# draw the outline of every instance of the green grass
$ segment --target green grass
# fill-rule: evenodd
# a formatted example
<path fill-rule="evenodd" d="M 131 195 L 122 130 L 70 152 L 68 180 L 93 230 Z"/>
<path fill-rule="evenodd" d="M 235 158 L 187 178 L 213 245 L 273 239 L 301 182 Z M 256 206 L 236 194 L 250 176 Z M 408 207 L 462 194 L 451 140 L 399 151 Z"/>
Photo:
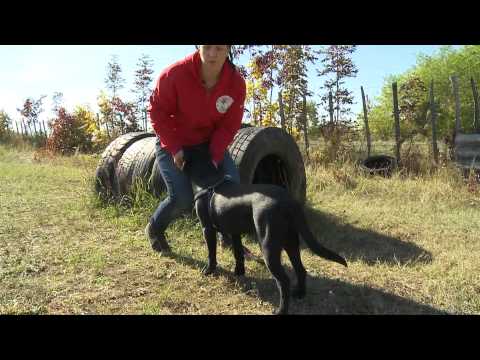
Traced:
<path fill-rule="evenodd" d="M 48 158 L 34 153 L 31 149 L 15 150 L 0 146 L 0 314 L 270 314 L 278 302 L 278 293 L 267 269 L 261 264 L 250 261 L 246 262 L 247 278 L 238 280 L 233 276 L 234 258 L 229 250 L 218 249 L 219 275 L 206 278 L 199 274 L 207 255 L 198 221 L 191 215 L 173 223 L 166 233 L 174 253 L 169 257 L 153 253 L 142 230 L 159 201 L 142 191 L 130 208 L 102 204 L 91 194 L 92 178 L 98 157 L 90 156 Z M 307 166 L 307 217 L 319 241 L 347 256 L 348 269 L 321 259 L 302 249 L 302 258 L 309 274 L 307 297 L 302 301 L 292 301 L 292 314 L 480 314 L 480 196 L 478 188 L 465 185 L 453 169 L 443 168 L 436 174 L 417 177 L 396 175 L 389 179 L 366 177 L 352 165 L 338 166 Z M 259 247 L 246 238 L 248 248 L 260 255 Z"/>

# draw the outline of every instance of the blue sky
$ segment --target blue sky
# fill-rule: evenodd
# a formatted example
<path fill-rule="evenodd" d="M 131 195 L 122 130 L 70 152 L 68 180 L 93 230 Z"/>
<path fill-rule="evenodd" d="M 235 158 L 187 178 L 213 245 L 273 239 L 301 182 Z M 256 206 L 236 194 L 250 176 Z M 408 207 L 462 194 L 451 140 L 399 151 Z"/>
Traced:
<path fill-rule="evenodd" d="M 64 96 L 64 103 L 69 110 L 79 104 L 89 104 L 93 110 L 97 110 L 96 99 L 101 90 L 106 88 L 104 81 L 107 71 L 107 64 L 112 55 L 117 55 L 126 82 L 121 94 L 127 100 L 134 99 L 131 91 L 137 62 L 142 54 L 149 54 L 154 61 L 155 78 L 163 68 L 194 51 L 194 45 L 157 45 L 153 46 L 127 45 L 116 46 L 94 45 L 40 45 L 26 46 L 0 45 L 0 109 L 4 110 L 15 120 L 21 118 L 16 108 L 20 108 L 27 97 L 39 98 L 43 94 L 48 96 L 44 101 L 45 112 L 39 118 L 46 119 L 51 116 L 52 96 L 54 92 L 62 92 Z M 389 75 L 401 73 L 413 66 L 419 53 L 432 54 L 439 49 L 440 45 L 360 45 L 354 54 L 353 59 L 359 70 L 357 77 L 348 81 L 347 85 L 354 93 L 356 103 L 351 110 L 361 111 L 360 85 L 364 87 L 366 93 L 372 100 L 379 95 L 385 78 Z M 310 88 L 316 95 L 314 100 L 317 100 L 323 80 L 317 77 L 314 68 L 309 71 Z M 247 57 L 242 57 L 238 62 L 243 65 Z"/>

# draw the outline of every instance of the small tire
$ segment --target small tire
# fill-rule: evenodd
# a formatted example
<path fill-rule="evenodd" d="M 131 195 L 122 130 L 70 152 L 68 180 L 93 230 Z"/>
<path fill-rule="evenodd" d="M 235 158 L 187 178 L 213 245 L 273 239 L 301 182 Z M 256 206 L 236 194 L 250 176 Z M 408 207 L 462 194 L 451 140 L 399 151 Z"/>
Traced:
<path fill-rule="evenodd" d="M 372 175 L 378 175 L 386 177 L 390 177 L 393 171 L 397 165 L 396 159 L 394 157 L 386 155 L 378 155 L 369 157 L 362 162 L 360 166 L 363 171 L 367 174 Z"/>

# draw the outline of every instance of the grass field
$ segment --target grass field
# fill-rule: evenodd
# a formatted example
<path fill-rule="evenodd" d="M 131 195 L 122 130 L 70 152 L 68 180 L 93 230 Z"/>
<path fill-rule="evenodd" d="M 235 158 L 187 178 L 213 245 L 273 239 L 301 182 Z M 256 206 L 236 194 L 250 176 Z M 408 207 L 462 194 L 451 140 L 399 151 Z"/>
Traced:
<path fill-rule="evenodd" d="M 143 193 L 130 209 L 101 205 L 91 193 L 92 178 L 98 158 L 84 155 L 69 158 L 40 156 L 31 150 L 13 150 L 0 145 L 0 314 L 270 314 L 278 302 L 277 289 L 269 273 L 262 264 L 248 260 L 246 279 L 238 280 L 233 276 L 234 259 L 230 251 L 219 247 L 218 258 L 221 271 L 214 277 L 203 277 L 199 271 L 206 262 L 206 251 L 199 224 L 193 216 L 183 218 L 174 223 L 167 233 L 173 252 L 169 257 L 153 253 L 142 230 L 159 201 Z M 478 186 L 465 184 L 453 169 L 445 168 L 434 174 L 416 178 L 396 175 L 389 179 L 364 177 L 352 164 L 333 167 L 307 166 L 307 213 L 309 222 L 319 241 L 344 255 L 349 263 L 348 268 L 320 259 L 307 250 L 301 252 L 308 275 L 308 295 L 303 301 L 292 301 L 291 314 L 479 314 L 480 309 L 480 194 Z M 247 247 L 260 255 L 258 246 L 246 238 Z"/>

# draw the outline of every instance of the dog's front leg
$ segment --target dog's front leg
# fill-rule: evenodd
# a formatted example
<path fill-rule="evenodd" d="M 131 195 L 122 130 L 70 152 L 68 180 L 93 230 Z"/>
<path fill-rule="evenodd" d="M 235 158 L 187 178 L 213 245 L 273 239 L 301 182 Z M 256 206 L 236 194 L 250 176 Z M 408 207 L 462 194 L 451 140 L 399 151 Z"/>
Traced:
<path fill-rule="evenodd" d="M 208 263 L 202 270 L 203 275 L 209 275 L 215 272 L 217 265 L 216 256 L 217 236 L 217 232 L 210 226 L 203 228 L 203 234 L 207 245 L 208 251 Z"/>
<path fill-rule="evenodd" d="M 233 249 L 233 253 L 236 261 L 235 271 L 234 272 L 236 276 L 242 276 L 245 274 L 244 259 L 244 251 L 241 240 L 241 236 L 239 235 L 234 235 L 230 238 L 232 238 Z"/>

